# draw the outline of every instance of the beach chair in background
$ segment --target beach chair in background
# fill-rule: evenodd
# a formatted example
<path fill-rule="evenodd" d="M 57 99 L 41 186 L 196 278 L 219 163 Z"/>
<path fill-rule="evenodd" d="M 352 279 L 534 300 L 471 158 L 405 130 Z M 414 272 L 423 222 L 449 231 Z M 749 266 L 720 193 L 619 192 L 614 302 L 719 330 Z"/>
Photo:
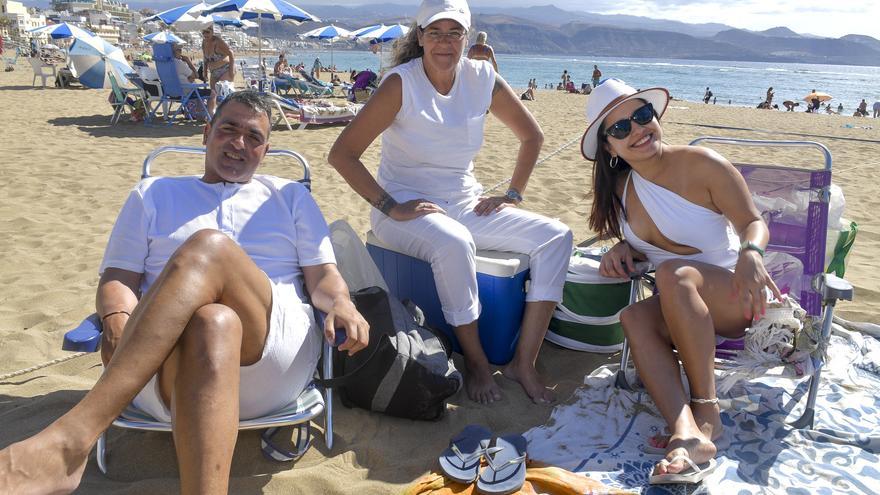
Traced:
<path fill-rule="evenodd" d="M 333 96 L 334 89 L 333 85 L 316 79 L 303 70 L 298 71 L 303 79 L 292 80 L 290 84 L 300 92 L 303 97 L 322 97 Z"/>
<path fill-rule="evenodd" d="M 308 125 L 321 125 L 347 123 L 352 121 L 363 105 L 354 103 L 335 104 L 328 101 L 305 101 L 301 102 L 283 97 L 274 93 L 267 93 L 272 97 L 283 116 L 284 121 L 290 130 L 289 118 L 299 120 L 298 130 L 302 130 Z M 276 125 L 282 119 L 276 119 Z"/>
<path fill-rule="evenodd" d="M 330 388 L 324 389 L 312 384 L 297 397 L 291 397 L 289 404 L 272 414 L 259 418 L 239 421 L 239 430 L 265 429 L 261 435 L 261 450 L 268 459 L 280 462 L 296 460 L 306 453 L 312 443 L 311 421 L 323 415 L 324 440 L 328 450 L 333 448 L 332 408 L 333 392 Z M 79 352 L 97 352 L 101 338 L 101 323 L 97 314 L 91 314 L 76 328 L 64 335 L 63 350 Z M 130 404 L 111 425 L 119 428 L 135 430 L 172 432 L 172 423 L 160 422 Z M 164 146 L 156 149 L 149 154 L 143 164 L 141 178 L 150 178 L 152 164 L 155 159 L 164 153 L 177 153 L 205 155 L 205 147 Z M 310 189 L 310 170 L 307 160 L 299 153 L 288 150 L 272 149 L 267 154 L 271 157 L 290 158 L 302 167 L 303 177 L 298 181 Z M 322 356 L 316 374 L 323 379 L 333 378 L 331 345 L 323 339 Z M 293 451 L 276 445 L 274 437 L 283 426 L 293 426 L 297 431 Z M 107 430 L 98 438 L 96 458 L 101 473 L 107 474 Z M 323 315 L 316 310 L 316 323 L 323 325 Z"/>
<path fill-rule="evenodd" d="M 158 79 L 154 80 L 147 80 L 142 77 L 140 73 L 127 73 L 126 78 L 136 87 L 141 90 L 141 100 L 144 105 L 144 122 L 148 124 L 151 123 L 153 117 L 156 113 L 162 101 L 162 94 L 161 83 Z"/>
<path fill-rule="evenodd" d="M 153 44 L 153 56 L 161 84 L 162 94 L 160 101 L 156 108 L 161 105 L 163 107 L 166 121 L 170 124 L 179 114 L 189 120 L 197 120 L 202 117 L 210 122 L 210 117 L 206 103 L 209 97 L 206 93 L 209 85 L 195 83 L 181 84 L 178 78 L 173 56 L 171 44 Z M 156 117 L 155 109 L 150 116 L 151 120 Z M 189 106 L 191 101 L 194 105 L 195 110 Z M 177 108 L 172 112 L 171 111 L 175 103 Z"/>
<path fill-rule="evenodd" d="M 22 51 L 20 47 L 16 46 L 14 52 L 14 57 L 9 57 L 7 56 L 3 58 L 5 65 L 4 70 L 8 72 L 14 70 L 18 60 Z"/>
<path fill-rule="evenodd" d="M 124 88 L 119 85 L 112 70 L 108 72 L 108 78 L 110 82 L 112 94 L 111 105 L 114 111 L 110 120 L 111 125 L 115 125 L 126 112 L 127 108 L 133 115 L 137 110 L 139 101 L 144 110 L 146 107 L 143 92 L 140 88 Z"/>
<path fill-rule="evenodd" d="M 28 61 L 32 67 L 34 75 L 32 82 L 32 86 L 34 86 L 37 78 L 41 78 L 43 88 L 46 88 L 46 82 L 47 78 L 52 77 L 57 78 L 57 74 L 55 65 L 47 63 L 36 57 L 29 57 Z"/>
<path fill-rule="evenodd" d="M 817 142 L 752 140 L 701 136 L 690 145 L 724 145 L 771 148 L 796 148 L 821 152 L 824 157 L 824 167 L 800 167 L 766 164 L 733 163 L 745 179 L 753 199 L 769 228 L 770 236 L 766 251 L 765 266 L 779 289 L 796 300 L 812 319 L 821 325 L 819 348 L 812 355 L 813 372 L 809 380 L 806 405 L 800 418 L 790 424 L 796 428 L 811 428 L 814 422 L 815 404 L 821 372 L 824 365 L 823 351 L 830 338 L 834 307 L 838 300 L 853 300 L 853 287 L 845 280 L 824 271 L 833 157 L 827 147 Z M 725 340 L 716 347 L 716 363 L 733 357 L 744 348 L 744 339 Z M 628 343 L 624 340 L 616 383 L 617 387 L 632 390 L 626 376 L 629 359 Z M 638 301 L 643 284 L 633 283 L 629 302 Z M 653 279 L 644 271 L 633 276 L 634 280 L 642 280 L 653 286 Z"/>

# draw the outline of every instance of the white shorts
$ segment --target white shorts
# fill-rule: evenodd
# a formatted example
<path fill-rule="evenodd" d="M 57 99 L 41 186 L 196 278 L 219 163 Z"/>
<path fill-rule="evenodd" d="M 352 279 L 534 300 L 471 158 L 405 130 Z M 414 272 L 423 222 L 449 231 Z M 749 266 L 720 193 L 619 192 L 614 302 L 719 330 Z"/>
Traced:
<path fill-rule="evenodd" d="M 270 281 L 272 292 L 272 304 L 269 330 L 260 360 L 251 365 L 240 367 L 239 403 L 239 415 L 241 420 L 257 418 L 279 410 L 298 396 L 313 379 L 324 335 L 315 323 L 311 307 L 301 302 L 293 286 L 276 284 Z M 162 401 L 156 374 L 133 400 L 132 405 L 160 421 L 172 422 L 171 412 Z"/>

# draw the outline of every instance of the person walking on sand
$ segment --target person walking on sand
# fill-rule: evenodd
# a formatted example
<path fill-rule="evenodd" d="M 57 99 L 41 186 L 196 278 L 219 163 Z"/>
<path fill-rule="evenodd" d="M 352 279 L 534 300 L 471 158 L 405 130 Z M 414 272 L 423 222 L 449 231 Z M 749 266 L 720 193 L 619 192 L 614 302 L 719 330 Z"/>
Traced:
<path fill-rule="evenodd" d="M 703 97 L 704 104 L 708 104 L 711 99 L 712 99 L 713 95 L 713 94 L 709 87 L 707 87 Z"/>
<path fill-rule="evenodd" d="M 544 139 L 538 123 L 504 79 L 487 62 L 462 58 L 472 17 L 466 0 L 424 0 L 418 10 L 417 21 L 405 39 L 398 41 L 393 68 L 352 122 L 340 134 L 327 157 L 329 162 L 359 195 L 374 206 L 369 215 L 373 232 L 382 242 L 403 253 L 430 262 L 444 316 L 453 329 L 464 353 L 466 393 L 471 400 L 486 404 L 502 398 L 479 339 L 478 320 L 480 313 L 475 261 L 476 248 L 529 254 L 531 275 L 515 356 L 502 373 L 519 382 L 529 397 L 539 404 L 555 400 L 534 366 L 556 302 L 560 302 L 572 246 L 572 232 L 563 223 L 519 208 Z M 484 125 L 488 112 L 513 132 L 520 144 L 509 188 L 505 194 L 486 194 L 474 174 L 474 160 L 484 140 Z M 361 160 L 366 149 L 382 135 L 381 157 L 375 179 Z"/>
<path fill-rule="evenodd" d="M 586 106 L 588 125 L 582 140 L 582 154 L 593 163 L 591 229 L 603 238 L 620 240 L 601 257 L 599 275 L 629 280 L 636 260 L 649 260 L 656 269 L 657 294 L 624 308 L 619 317 L 640 377 L 672 435 L 649 438 L 650 446 L 665 449 L 665 458 L 656 465 L 650 479 L 651 484 L 672 482 L 670 475 L 691 469 L 686 459 L 702 467 L 703 473 L 686 475 L 685 483 L 698 483 L 715 465 L 716 445 L 722 426 L 714 378 L 715 337 L 741 338 L 749 324 L 766 310 L 765 289 L 781 298 L 762 261 L 770 233 L 753 202 L 743 176 L 724 157 L 703 147 L 666 145 L 660 122 L 670 98 L 665 87 L 638 91 L 619 80 L 608 79 L 594 91 Z M 683 385 L 679 358 L 687 376 L 688 393 Z"/>
<path fill-rule="evenodd" d="M 766 93 L 766 97 L 765 101 L 769 109 L 772 105 L 772 101 L 775 94 L 773 90 L 773 87 L 769 87 Z"/>
<path fill-rule="evenodd" d="M 594 68 L 592 72 L 592 85 L 594 89 L 600 82 L 602 77 L 602 73 L 599 69 L 597 65 L 594 65 Z"/>
<path fill-rule="evenodd" d="M 208 78 L 211 95 L 207 106 L 209 114 L 213 115 L 217 102 L 218 91 L 216 86 L 219 81 L 234 81 L 235 71 L 235 61 L 233 52 L 225 41 L 218 35 L 219 29 L 212 25 L 205 28 L 201 31 L 203 37 L 202 44 L 202 49 L 204 61 L 204 70 Z"/>
<path fill-rule="evenodd" d="M 353 354 L 367 346 L 370 327 L 351 302 L 348 289 L 337 269 L 326 223 L 308 189 L 297 182 L 254 173 L 268 151 L 273 102 L 255 91 L 240 91 L 223 100 L 204 132 L 206 151 L 203 177 L 146 178 L 132 190 L 113 227 L 100 270 L 96 305 L 102 324 L 101 357 L 106 369 L 93 387 L 72 409 L 36 435 L 0 451 L 0 494 L 70 493 L 78 486 L 90 452 L 99 437 L 130 402 L 161 421 L 171 421 L 180 475 L 181 494 L 226 494 L 239 420 L 258 417 L 278 411 L 312 382 L 323 339 L 333 340 L 335 328 L 344 329 L 347 339 L 338 348 Z M 327 314 L 324 328 L 318 328 L 306 300 Z"/>
<path fill-rule="evenodd" d="M 474 60 L 483 60 L 490 61 L 496 72 L 499 71 L 495 57 L 493 48 L 487 44 L 487 33 L 482 31 L 477 33 L 475 42 L 468 51 L 467 58 Z"/>

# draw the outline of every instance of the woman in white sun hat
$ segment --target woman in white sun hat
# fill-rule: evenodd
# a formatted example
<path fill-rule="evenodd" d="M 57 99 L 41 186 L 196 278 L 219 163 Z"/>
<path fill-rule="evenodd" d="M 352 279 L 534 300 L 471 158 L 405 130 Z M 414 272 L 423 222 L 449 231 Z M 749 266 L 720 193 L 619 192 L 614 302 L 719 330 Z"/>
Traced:
<path fill-rule="evenodd" d="M 766 309 L 765 287 L 780 297 L 761 260 L 770 234 L 752 201 L 743 177 L 726 159 L 709 149 L 691 146 L 674 146 L 663 143 L 660 122 L 670 96 L 663 87 L 637 91 L 620 80 L 608 79 L 593 90 L 586 109 L 588 125 L 581 144 L 584 157 L 593 162 L 593 204 L 588 225 L 605 238 L 621 239 L 601 258 L 600 273 L 605 276 L 626 277 L 634 270 L 634 260 L 648 260 L 655 266 L 658 293 L 625 309 L 620 316 L 640 377 L 668 425 L 670 436 L 650 438 L 651 447 L 664 449 L 667 455 L 653 470 L 651 483 L 700 482 L 715 465 L 716 441 L 722 431 L 713 373 L 715 335 L 741 338 L 746 327 Z M 689 382 L 690 397 L 684 389 L 673 345 L 682 361 Z"/>
<path fill-rule="evenodd" d="M 470 10 L 465 0 L 424 0 L 418 11 L 416 25 L 397 46 L 394 65 L 365 106 L 336 141 L 327 159 L 356 192 L 372 204 L 371 223 L 374 234 L 383 242 L 403 253 L 430 262 L 444 317 L 453 328 L 465 356 L 465 386 L 470 399 L 484 404 L 500 399 L 500 388 L 494 379 L 478 335 L 477 322 L 480 312 L 474 250 L 485 249 L 529 254 L 530 282 L 515 356 L 502 373 L 517 381 L 534 402 L 552 402 L 552 392 L 541 383 L 534 364 L 555 306 L 560 301 L 572 245 L 572 232 L 562 223 L 516 207 L 527 195 L 525 189 L 543 142 L 543 132 L 518 97 L 490 63 L 462 57 L 471 23 Z M 488 112 L 510 129 L 520 142 L 507 194 L 485 195 L 474 174 L 474 158 L 482 146 L 484 121 Z M 380 164 L 375 179 L 360 159 L 365 151 L 381 133 L 382 141 Z"/>

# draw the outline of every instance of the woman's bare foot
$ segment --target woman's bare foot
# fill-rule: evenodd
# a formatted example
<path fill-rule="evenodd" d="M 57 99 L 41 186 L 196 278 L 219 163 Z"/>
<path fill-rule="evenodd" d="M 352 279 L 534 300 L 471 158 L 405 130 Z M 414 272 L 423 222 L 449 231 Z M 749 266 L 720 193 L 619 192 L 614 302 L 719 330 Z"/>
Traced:
<path fill-rule="evenodd" d="M 503 368 L 503 375 L 508 378 L 518 382 L 532 401 L 538 404 L 548 404 L 554 402 L 556 399 L 554 392 L 545 386 L 542 382 L 538 373 L 533 364 L 529 363 L 523 365 L 514 360 Z"/>
<path fill-rule="evenodd" d="M 33 494 L 62 494 L 71 493 L 79 484 L 87 461 L 90 448 L 83 448 L 72 446 L 70 440 L 54 424 L 47 429 L 28 439 L 11 445 L 0 451 L 0 494 L 28 495 Z"/>
<path fill-rule="evenodd" d="M 717 452 L 714 443 L 697 430 L 692 432 L 684 432 L 680 434 L 673 434 L 667 447 L 667 452 L 665 458 L 656 465 L 653 474 L 673 474 L 682 472 L 690 467 L 688 463 L 683 460 L 678 460 L 671 462 L 675 457 L 684 456 L 688 457 L 693 463 L 699 465 L 707 462 L 715 456 Z"/>
<path fill-rule="evenodd" d="M 464 378 L 466 391 L 469 398 L 474 401 L 483 404 L 489 404 L 501 399 L 501 393 L 500 388 L 493 378 L 488 363 L 485 359 L 481 362 L 474 362 L 465 358 L 465 364 L 466 372 Z"/>
<path fill-rule="evenodd" d="M 717 404 L 692 404 L 690 405 L 695 422 L 704 436 L 714 442 L 718 440 L 722 435 L 723 431 L 723 426 L 720 417 L 720 410 Z M 655 448 L 666 449 L 670 441 L 671 435 L 667 430 L 664 434 L 659 434 L 649 437 L 647 441 L 648 445 Z"/>

